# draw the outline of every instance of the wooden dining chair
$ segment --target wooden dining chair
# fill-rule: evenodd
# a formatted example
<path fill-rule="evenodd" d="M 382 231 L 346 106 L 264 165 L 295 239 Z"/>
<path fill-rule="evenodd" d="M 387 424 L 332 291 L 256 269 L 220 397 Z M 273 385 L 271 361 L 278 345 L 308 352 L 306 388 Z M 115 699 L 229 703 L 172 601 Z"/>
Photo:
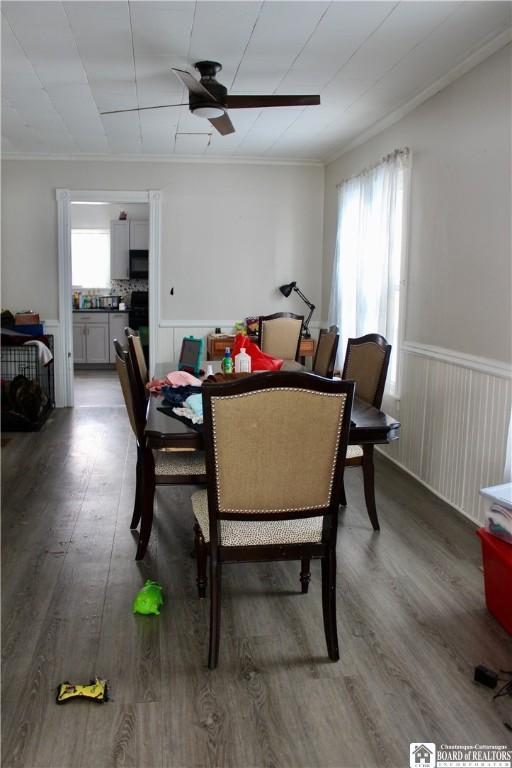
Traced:
<path fill-rule="evenodd" d="M 137 381 L 137 385 L 142 391 L 145 398 L 149 398 L 149 392 L 146 386 L 149 381 L 149 376 L 141 340 L 138 332 L 129 327 L 125 327 L 124 331 L 127 339 L 129 353 L 134 373 Z"/>
<path fill-rule="evenodd" d="M 114 340 L 117 370 L 131 426 L 136 439 L 137 451 L 135 500 L 130 529 L 136 529 L 140 525 L 140 529 L 136 560 L 144 558 L 149 541 L 152 527 L 155 485 L 171 485 L 202 484 L 206 483 L 206 472 L 204 458 L 204 451 L 177 451 L 153 450 L 146 447 L 144 434 L 147 404 L 144 396 L 141 392 L 129 353 L 121 345 L 118 340 Z M 144 472 L 149 484 L 143 493 Z"/>
<path fill-rule="evenodd" d="M 252 561 L 299 560 L 308 565 L 311 558 L 321 558 L 323 619 L 329 659 L 339 660 L 336 618 L 336 552 L 337 518 L 349 430 L 354 386 L 353 382 L 326 379 L 306 372 L 265 372 L 229 383 L 207 383 L 203 385 L 203 403 L 207 476 L 207 489 L 192 494 L 192 507 L 196 519 L 195 532 L 199 596 L 205 597 L 207 556 L 210 560 L 210 613 L 209 668 L 214 669 L 218 663 L 221 611 L 221 573 L 224 564 Z M 241 481 L 241 468 L 250 468 Z M 309 574 L 301 573 L 301 580 L 309 578 Z"/>
<path fill-rule="evenodd" d="M 388 343 L 384 337 L 378 334 L 368 334 L 361 337 L 348 339 L 342 377 L 344 379 L 356 380 L 356 396 L 379 410 L 381 406 L 392 347 Z M 346 466 L 361 466 L 363 471 L 364 491 L 366 506 L 373 529 L 378 532 L 380 528 L 375 501 L 374 474 L 374 445 L 350 445 L 347 451 Z M 343 487 L 342 496 L 342 504 L 346 505 L 345 491 Z"/>
<path fill-rule="evenodd" d="M 274 357 L 290 360 L 298 360 L 304 316 L 291 313 L 275 313 L 275 314 L 259 317 L 258 334 L 258 345 L 262 351 Z"/>
<path fill-rule="evenodd" d="M 313 362 L 313 372 L 324 377 L 332 378 L 334 373 L 334 369 L 339 339 L 338 329 L 335 325 L 325 329 L 320 330 Z"/>

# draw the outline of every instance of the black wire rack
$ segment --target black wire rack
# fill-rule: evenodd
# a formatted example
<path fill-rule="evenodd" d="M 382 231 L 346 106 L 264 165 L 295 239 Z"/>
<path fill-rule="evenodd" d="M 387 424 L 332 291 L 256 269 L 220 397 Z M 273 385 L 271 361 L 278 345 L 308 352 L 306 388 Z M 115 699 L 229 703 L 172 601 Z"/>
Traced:
<path fill-rule="evenodd" d="M 16 376 L 21 375 L 32 381 L 36 381 L 47 399 L 45 404 L 37 421 L 32 423 L 19 414 L 2 408 L 2 431 L 37 431 L 47 419 L 50 412 L 55 406 L 55 376 L 53 359 L 46 366 L 40 361 L 39 350 L 37 346 L 29 345 L 13 346 L 3 343 L 0 353 L 1 377 L 2 381 L 12 381 Z M 54 355 L 54 335 L 45 335 L 45 343 Z"/>

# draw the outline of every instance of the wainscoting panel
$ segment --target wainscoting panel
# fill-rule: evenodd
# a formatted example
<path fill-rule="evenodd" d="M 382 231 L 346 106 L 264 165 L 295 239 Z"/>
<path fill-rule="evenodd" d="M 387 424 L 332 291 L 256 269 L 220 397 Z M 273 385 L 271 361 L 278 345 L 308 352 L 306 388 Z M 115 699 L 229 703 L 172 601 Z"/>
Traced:
<path fill-rule="evenodd" d="M 400 441 L 385 449 L 386 454 L 440 496 L 475 522 L 483 522 L 487 504 L 479 495 L 479 488 L 502 482 L 505 459 L 506 442 L 511 412 L 512 394 L 512 378 L 508 369 L 499 362 L 487 366 L 488 361 L 453 355 L 450 363 L 450 352 L 446 350 L 432 354 L 431 349 L 414 345 L 414 351 L 406 346 L 403 354 L 402 389 L 399 410 L 396 414 L 402 423 Z"/>
<path fill-rule="evenodd" d="M 161 323 L 159 327 L 157 350 L 157 363 L 167 362 L 171 360 L 178 360 L 180 354 L 183 338 L 187 336 L 193 336 L 197 338 L 203 338 L 205 345 L 205 358 L 206 356 L 206 336 L 214 331 L 215 325 L 210 326 L 190 324 L 179 324 L 173 325 Z M 233 326 L 222 327 L 222 332 L 229 334 L 233 332 Z"/>

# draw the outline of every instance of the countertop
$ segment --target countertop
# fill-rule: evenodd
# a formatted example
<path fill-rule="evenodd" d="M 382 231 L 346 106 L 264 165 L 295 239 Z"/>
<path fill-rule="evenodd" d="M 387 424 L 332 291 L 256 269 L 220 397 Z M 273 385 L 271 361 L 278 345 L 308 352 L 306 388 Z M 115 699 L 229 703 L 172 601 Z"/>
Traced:
<path fill-rule="evenodd" d="M 104 308 L 82 309 L 73 309 L 73 314 L 88 313 L 86 314 L 95 313 L 126 313 L 131 310 L 127 307 L 123 310 L 111 308 Z"/>

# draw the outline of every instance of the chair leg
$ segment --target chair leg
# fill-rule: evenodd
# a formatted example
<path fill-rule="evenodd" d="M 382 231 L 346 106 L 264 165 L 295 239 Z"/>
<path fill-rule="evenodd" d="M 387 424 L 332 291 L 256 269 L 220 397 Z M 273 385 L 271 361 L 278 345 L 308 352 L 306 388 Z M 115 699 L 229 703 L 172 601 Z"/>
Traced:
<path fill-rule="evenodd" d="M 142 493 L 143 497 L 139 539 L 136 556 L 136 560 L 140 560 L 144 558 L 149 541 L 152 527 L 155 486 L 155 467 L 152 449 L 148 448 L 143 451 L 143 474 Z"/>
<path fill-rule="evenodd" d="M 339 661 L 339 655 L 336 616 L 336 557 L 334 549 L 330 549 L 321 562 L 322 570 L 322 601 L 324 628 L 328 653 L 329 657 L 332 661 Z"/>
<path fill-rule="evenodd" d="M 142 495 L 143 473 L 143 452 L 141 446 L 137 445 L 136 481 L 134 505 L 132 519 L 130 525 L 130 529 L 136 529 L 139 523 L 141 516 Z"/>
<path fill-rule="evenodd" d="M 374 531 L 379 531 L 380 527 L 377 513 L 375 499 L 374 478 L 373 445 L 363 445 L 363 470 L 364 492 L 368 514 Z"/>
<path fill-rule="evenodd" d="M 300 578 L 302 590 L 302 594 L 308 593 L 308 589 L 311 576 L 310 571 L 310 557 L 305 557 L 301 559 L 301 567 Z"/>
<path fill-rule="evenodd" d="M 346 507 L 347 505 L 344 482 L 342 482 L 341 490 L 340 495 L 340 506 Z"/>
<path fill-rule="evenodd" d="M 205 598 L 206 593 L 207 581 L 206 569 L 207 565 L 207 549 L 201 529 L 197 521 L 194 526 L 195 540 L 195 550 L 197 566 L 197 580 L 196 580 L 199 598 Z"/>
<path fill-rule="evenodd" d="M 209 649 L 208 668 L 215 669 L 218 663 L 220 632 L 221 606 L 221 565 L 210 554 L 210 591 L 211 595 L 210 614 L 210 628 Z"/>

